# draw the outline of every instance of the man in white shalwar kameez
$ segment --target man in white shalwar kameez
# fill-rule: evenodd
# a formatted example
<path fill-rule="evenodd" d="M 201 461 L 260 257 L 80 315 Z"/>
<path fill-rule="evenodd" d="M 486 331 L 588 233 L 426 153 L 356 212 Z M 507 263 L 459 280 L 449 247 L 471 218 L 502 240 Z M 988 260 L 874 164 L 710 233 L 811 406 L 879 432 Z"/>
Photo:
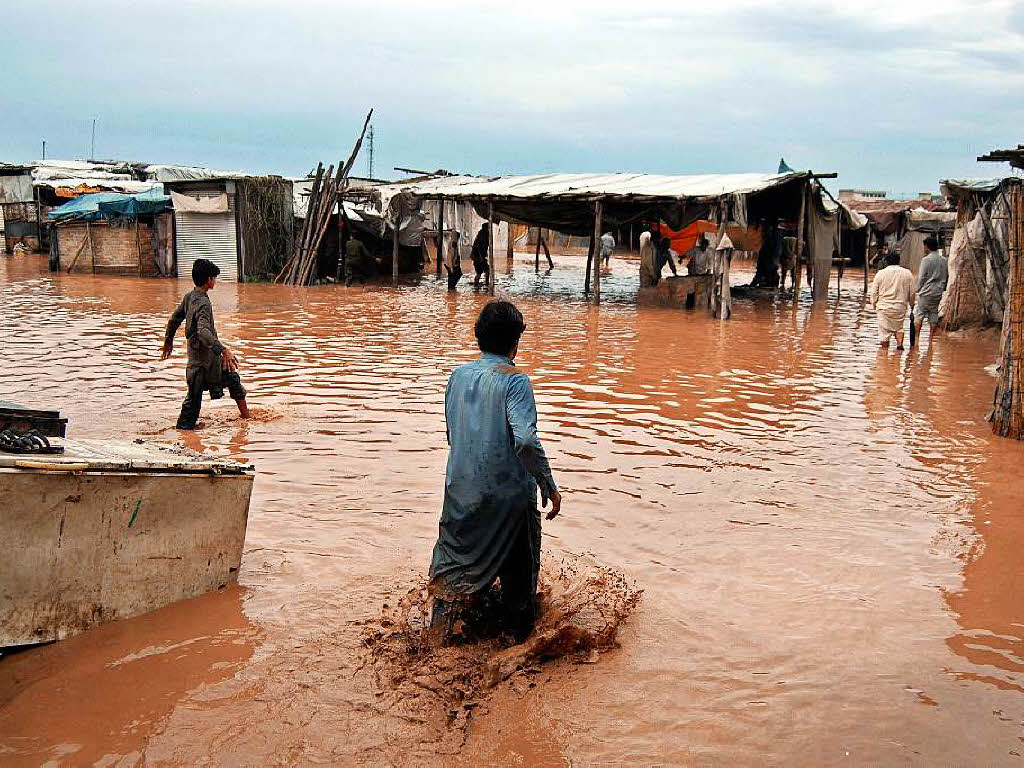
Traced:
<path fill-rule="evenodd" d="M 870 298 L 876 314 L 879 331 L 879 342 L 882 347 L 888 347 L 890 338 L 895 335 L 899 351 L 903 349 L 904 335 L 903 326 L 907 316 L 908 309 L 914 305 L 914 294 L 916 282 L 912 272 L 899 265 L 899 255 L 894 253 L 887 256 L 888 266 L 877 272 L 870 288 Z"/>

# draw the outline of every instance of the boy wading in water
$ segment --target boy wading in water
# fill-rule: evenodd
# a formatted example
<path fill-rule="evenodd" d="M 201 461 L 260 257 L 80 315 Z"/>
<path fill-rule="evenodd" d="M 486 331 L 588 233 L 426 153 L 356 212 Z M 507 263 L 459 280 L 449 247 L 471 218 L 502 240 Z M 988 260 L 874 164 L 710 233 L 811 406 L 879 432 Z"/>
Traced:
<path fill-rule="evenodd" d="M 186 379 L 188 389 L 176 426 L 180 429 L 194 430 L 201 410 L 203 393 L 209 391 L 212 400 L 222 397 L 225 386 L 236 403 L 242 418 L 248 418 L 249 414 L 246 402 L 246 392 L 239 379 L 237 359 L 218 339 L 214 323 L 212 305 L 207 293 L 215 286 L 220 270 L 215 264 L 205 259 L 198 259 L 193 263 L 192 276 L 195 289 L 186 294 L 168 322 L 161 358 L 166 359 L 172 354 L 174 335 L 184 321 L 188 348 Z"/>
<path fill-rule="evenodd" d="M 561 498 L 537 432 L 536 404 L 529 377 L 514 366 L 519 340 L 526 326 L 519 310 L 511 302 L 496 300 L 485 305 L 474 328 L 482 355 L 478 360 L 461 366 L 451 374 L 444 399 L 449 453 L 439 531 L 430 567 L 431 592 L 434 597 L 431 627 L 434 643 L 450 643 L 459 618 L 476 610 L 495 581 L 500 581 L 503 625 L 520 643 L 531 633 L 536 617 L 536 596 L 540 563 L 541 520 L 537 502 L 538 489 L 544 506 L 552 504 L 546 519 L 553 519 L 561 509 Z"/>

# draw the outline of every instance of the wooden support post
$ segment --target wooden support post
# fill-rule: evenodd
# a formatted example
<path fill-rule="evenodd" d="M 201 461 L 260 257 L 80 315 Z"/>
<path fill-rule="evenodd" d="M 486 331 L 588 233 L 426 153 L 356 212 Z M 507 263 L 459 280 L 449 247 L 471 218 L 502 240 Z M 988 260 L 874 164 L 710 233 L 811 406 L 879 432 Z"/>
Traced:
<path fill-rule="evenodd" d="M 592 263 L 594 259 L 595 251 L 595 239 L 592 234 L 589 239 L 589 245 L 585 273 L 584 294 L 589 296 L 590 290 L 590 283 Z"/>
<path fill-rule="evenodd" d="M 866 242 L 864 252 L 863 286 L 865 294 L 867 294 L 869 287 L 869 272 L 870 248 L 872 237 L 872 225 L 869 220 L 865 228 L 866 232 Z"/>
<path fill-rule="evenodd" d="M 632 221 L 629 226 L 629 251 L 631 254 L 634 253 L 634 248 L 633 244 L 634 242 L 633 238 L 634 230 L 634 226 Z"/>
<path fill-rule="evenodd" d="M 1001 359 L 994 397 L 994 407 L 990 417 L 993 433 L 1002 436 L 1024 441 L 1024 252 L 1024 186 L 1016 182 L 1009 191 L 1009 219 L 1007 233 L 1007 249 L 1009 258 L 1008 291 L 1000 346 Z"/>
<path fill-rule="evenodd" d="M 444 234 L 444 209 L 445 203 L 443 197 L 438 200 L 439 213 L 438 218 L 438 225 L 437 248 L 436 258 L 437 262 L 436 267 L 436 273 L 437 277 L 441 277 L 444 260 L 445 241 Z"/>
<path fill-rule="evenodd" d="M 804 233 L 806 206 L 807 201 L 809 184 L 804 182 L 800 201 L 797 225 L 797 236 L 796 247 L 794 257 L 794 267 L 793 288 L 794 306 L 799 300 L 800 296 L 802 275 L 803 267 L 802 258 L 804 246 Z"/>
<path fill-rule="evenodd" d="M 542 229 L 538 226 L 536 234 L 535 265 L 535 272 L 539 274 L 539 259 L 541 247 L 542 235 Z"/>
<path fill-rule="evenodd" d="M 548 264 L 548 269 L 553 269 L 554 266 L 549 249 L 545 239 L 542 236 L 541 241 L 542 247 L 543 247 Z"/>
<path fill-rule="evenodd" d="M 392 279 L 393 285 L 398 285 L 399 267 L 399 229 L 401 221 L 401 205 L 399 201 L 399 209 L 395 215 L 395 220 L 393 224 L 392 255 Z"/>
<path fill-rule="evenodd" d="M 514 224 L 511 220 L 507 220 L 507 236 L 506 259 L 509 266 L 511 266 L 514 260 Z"/>
<path fill-rule="evenodd" d="M 593 242 L 595 243 L 594 252 L 594 294 L 593 298 L 595 304 L 600 304 L 601 298 L 601 292 L 600 273 L 601 261 L 600 246 L 602 231 L 602 227 L 603 205 L 601 200 L 596 200 L 594 206 L 595 209 Z"/>
<path fill-rule="evenodd" d="M 494 224 L 493 203 L 489 201 L 488 207 L 488 289 L 492 296 L 495 292 L 495 276 L 494 272 L 495 268 L 494 251 Z"/>

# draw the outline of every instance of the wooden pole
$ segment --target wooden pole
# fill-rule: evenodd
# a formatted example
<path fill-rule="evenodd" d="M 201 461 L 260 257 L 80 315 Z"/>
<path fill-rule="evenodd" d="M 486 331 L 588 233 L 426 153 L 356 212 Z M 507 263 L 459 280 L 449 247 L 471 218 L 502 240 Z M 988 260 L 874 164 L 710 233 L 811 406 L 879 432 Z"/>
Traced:
<path fill-rule="evenodd" d="M 595 211 L 594 241 L 595 245 L 594 254 L 594 304 L 600 304 L 601 298 L 600 269 L 601 263 L 599 243 L 601 242 L 602 228 L 603 205 L 601 200 L 597 200 L 594 205 Z"/>
<path fill-rule="evenodd" d="M 514 224 L 511 220 L 507 220 L 507 242 L 506 255 L 507 263 L 511 266 L 514 260 Z"/>
<path fill-rule="evenodd" d="M 869 287 L 869 272 L 870 246 L 872 238 L 872 225 L 870 221 L 866 225 L 866 242 L 864 252 L 863 286 L 865 294 L 867 294 Z"/>
<path fill-rule="evenodd" d="M 488 289 L 492 296 L 495 292 L 495 276 L 494 272 L 495 268 L 494 255 L 494 236 L 493 232 L 494 224 L 493 203 L 489 201 L 488 207 Z"/>
<path fill-rule="evenodd" d="M 589 296 L 590 288 L 591 268 L 595 253 L 595 239 L 592 234 L 589 239 L 588 252 L 585 273 L 584 294 Z"/>
<path fill-rule="evenodd" d="M 398 204 L 398 209 L 395 213 L 395 218 L 393 230 L 392 249 L 392 277 L 393 285 L 397 285 L 399 273 L 399 229 L 401 221 L 401 203 L 399 199 Z"/>
<path fill-rule="evenodd" d="M 1001 343 L 1001 361 L 994 398 L 993 412 L 990 418 L 993 432 L 998 435 L 1024 441 L 1024 255 L 1021 251 L 1024 243 L 1024 190 L 1020 183 L 1015 183 L 1010 192 L 1009 220 L 1007 249 L 1009 258 L 1008 299 L 1004 313 Z"/>
<path fill-rule="evenodd" d="M 442 196 L 438 201 L 439 212 L 438 219 L 438 225 L 437 248 L 436 258 L 437 262 L 436 267 L 436 274 L 439 278 L 442 273 L 442 264 L 444 261 L 445 241 L 444 232 L 444 210 L 445 204 L 444 199 Z"/>
<path fill-rule="evenodd" d="M 539 226 L 536 233 L 535 265 L 535 272 L 539 274 L 539 258 L 540 254 L 542 237 L 541 238 L 542 230 Z"/>
<path fill-rule="evenodd" d="M 549 249 L 545 239 L 542 236 L 541 241 L 542 247 L 543 247 L 548 264 L 548 269 L 553 269 L 554 266 Z"/>
<path fill-rule="evenodd" d="M 804 240 L 804 231 L 807 196 L 809 184 L 804 182 L 801 195 L 797 225 L 797 239 L 794 260 L 793 290 L 794 294 L 794 305 L 798 302 L 800 296 L 803 264 L 802 259 Z"/>

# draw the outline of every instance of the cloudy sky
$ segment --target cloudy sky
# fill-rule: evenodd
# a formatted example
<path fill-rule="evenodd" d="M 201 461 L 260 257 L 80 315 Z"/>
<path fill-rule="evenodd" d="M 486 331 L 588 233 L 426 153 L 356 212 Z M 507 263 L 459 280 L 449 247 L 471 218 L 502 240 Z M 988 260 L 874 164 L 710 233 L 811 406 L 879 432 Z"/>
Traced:
<path fill-rule="evenodd" d="M 103 0 L 81 3 L 37 1 L 5 4 L 4 113 L 0 125 L 0 161 L 37 159 L 44 138 L 50 159 L 88 157 L 91 119 L 98 117 L 96 155 L 102 157 L 296 174 L 347 154 L 367 108 L 375 108 L 376 175 L 394 175 L 393 165 L 484 173 L 623 170 L 674 173 L 774 171 L 781 155 L 795 168 L 839 171 L 839 186 L 876 187 L 899 193 L 936 189 L 939 177 L 1005 173 L 1005 165 L 976 164 L 974 158 L 985 151 L 1024 142 L 1024 3 L 1007 0 L 865 0 L 849 3 L 648 0 L 616 3 L 528 0 L 491 6 L 442 0 L 431 2 L 175 2 Z M 365 156 L 354 171 L 366 173 Z"/>

